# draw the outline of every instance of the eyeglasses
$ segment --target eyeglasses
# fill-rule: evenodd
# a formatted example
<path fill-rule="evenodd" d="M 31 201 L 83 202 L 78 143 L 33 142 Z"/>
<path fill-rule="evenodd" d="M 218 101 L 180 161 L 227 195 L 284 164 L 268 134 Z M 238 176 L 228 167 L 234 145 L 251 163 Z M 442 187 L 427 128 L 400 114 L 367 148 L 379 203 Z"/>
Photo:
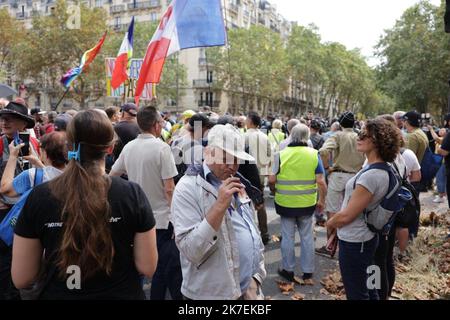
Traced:
<path fill-rule="evenodd" d="M 370 138 L 371 136 L 366 132 L 360 131 L 362 132 L 359 132 L 358 136 L 358 140 L 362 140 L 360 141 L 367 139 L 365 138 Z"/>

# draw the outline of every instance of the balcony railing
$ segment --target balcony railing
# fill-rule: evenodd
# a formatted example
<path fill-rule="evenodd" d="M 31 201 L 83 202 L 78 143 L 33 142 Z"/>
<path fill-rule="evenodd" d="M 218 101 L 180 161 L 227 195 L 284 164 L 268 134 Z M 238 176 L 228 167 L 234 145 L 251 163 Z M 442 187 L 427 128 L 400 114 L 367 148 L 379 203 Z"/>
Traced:
<path fill-rule="evenodd" d="M 131 10 L 136 10 L 152 8 L 156 8 L 161 6 L 160 1 L 161 0 L 154 0 L 150 1 L 146 1 L 130 3 L 128 5 L 128 9 Z"/>
<path fill-rule="evenodd" d="M 238 13 L 239 11 L 239 7 L 237 5 L 233 4 L 229 4 L 229 10 L 233 12 Z"/>
<path fill-rule="evenodd" d="M 218 108 L 220 106 L 220 102 L 222 101 L 219 100 L 214 100 L 211 105 L 210 101 L 198 101 L 198 105 L 199 107 L 208 106 L 215 108 Z"/>
<path fill-rule="evenodd" d="M 206 58 L 199 58 L 199 66 L 204 67 L 209 66 L 213 66 L 213 64 Z"/>
<path fill-rule="evenodd" d="M 110 7 L 110 12 L 111 14 L 115 13 L 119 13 L 124 11 L 126 10 L 125 5 L 114 5 Z"/>
<path fill-rule="evenodd" d="M 193 80 L 193 87 L 196 88 L 207 88 L 211 86 L 213 86 L 213 82 L 209 82 L 205 79 L 200 79 L 196 80 Z"/>
<path fill-rule="evenodd" d="M 258 22 L 263 25 L 267 24 L 266 23 L 265 17 L 263 16 L 259 16 L 258 18 Z"/>
<path fill-rule="evenodd" d="M 27 12 L 17 12 L 16 15 L 16 19 L 22 20 L 20 19 L 26 19 L 28 16 Z"/>

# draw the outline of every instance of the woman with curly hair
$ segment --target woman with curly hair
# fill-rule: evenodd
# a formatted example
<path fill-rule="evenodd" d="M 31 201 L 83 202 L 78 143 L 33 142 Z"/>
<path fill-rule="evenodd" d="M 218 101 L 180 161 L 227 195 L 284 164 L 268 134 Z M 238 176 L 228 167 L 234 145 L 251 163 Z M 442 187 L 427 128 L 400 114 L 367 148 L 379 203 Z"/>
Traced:
<path fill-rule="evenodd" d="M 374 265 L 374 256 L 378 243 L 378 236 L 369 229 L 365 221 L 364 209 L 373 210 L 385 196 L 389 187 L 389 175 L 385 170 L 377 169 L 371 169 L 355 176 L 346 184 L 344 200 L 341 211 L 334 215 L 327 223 L 327 227 L 331 233 L 336 229 L 339 242 L 339 262 L 346 295 L 348 300 L 367 300 L 379 299 L 376 290 L 370 290 L 367 285 L 368 271 L 369 266 Z M 401 134 L 393 124 L 383 119 L 368 120 L 366 125 L 359 134 L 357 144 L 357 151 L 365 153 L 368 165 L 379 163 L 391 163 L 395 160 L 400 149 L 401 139 Z"/>

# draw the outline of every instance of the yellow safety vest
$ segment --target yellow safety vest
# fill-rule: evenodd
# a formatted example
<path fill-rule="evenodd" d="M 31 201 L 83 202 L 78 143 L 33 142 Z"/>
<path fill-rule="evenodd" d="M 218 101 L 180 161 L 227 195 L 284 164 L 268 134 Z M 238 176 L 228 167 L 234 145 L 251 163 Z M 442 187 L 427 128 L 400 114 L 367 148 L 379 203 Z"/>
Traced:
<path fill-rule="evenodd" d="M 277 176 L 275 202 L 280 206 L 288 208 L 305 208 L 314 206 L 317 202 L 317 194 L 316 171 L 318 164 L 318 151 L 308 147 L 298 146 L 300 147 L 288 147 L 280 152 L 280 171 Z"/>
<path fill-rule="evenodd" d="M 278 131 L 275 135 L 273 131 L 271 131 L 268 136 L 269 140 L 270 141 L 272 145 L 278 145 L 284 140 L 285 136 L 283 132 L 282 131 Z"/>

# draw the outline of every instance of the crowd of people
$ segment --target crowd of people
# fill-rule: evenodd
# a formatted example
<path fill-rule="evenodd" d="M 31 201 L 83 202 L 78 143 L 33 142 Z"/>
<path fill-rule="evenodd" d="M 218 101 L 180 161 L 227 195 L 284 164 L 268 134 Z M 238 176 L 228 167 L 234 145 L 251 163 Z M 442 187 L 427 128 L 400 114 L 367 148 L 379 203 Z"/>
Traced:
<path fill-rule="evenodd" d="M 347 299 L 388 299 L 395 280 L 394 246 L 403 254 L 419 232 L 419 214 L 408 222 L 398 213 L 387 234 L 378 233 L 367 224 L 366 214 L 377 208 L 389 192 L 389 174 L 382 166 L 394 167 L 399 176 L 413 185 L 415 194 L 431 189 L 433 182 L 422 179 L 421 170 L 428 150 L 446 157 L 436 177 L 437 194 L 434 202 L 443 202 L 450 187 L 450 114 L 441 128 L 432 127 L 427 118 L 414 111 L 382 115 L 370 120 L 356 119 L 352 112 L 345 112 L 335 119 L 322 119 L 309 112 L 302 118 L 263 118 L 255 111 L 238 116 L 216 114 L 207 107 L 199 111 L 187 110 L 178 117 L 150 106 L 140 108 L 130 103 L 104 110 L 68 111 L 61 114 L 28 108 L 24 100 L 18 99 L 3 104 L 0 111 L 1 151 L 0 222 L 14 231 L 14 238 L 8 241 L 0 227 L 0 299 L 145 299 L 143 288 L 145 277 L 151 278 L 151 300 L 164 300 L 168 294 L 174 300 L 234 299 L 251 300 L 264 299 L 262 284 L 266 276 L 264 247 L 271 241 L 265 203 L 272 196 L 281 224 L 281 261 L 278 272 L 285 280 L 313 286 L 316 269 L 315 254 L 332 256 L 337 252 Z M 378 265 L 382 274 L 380 288 L 367 287 L 368 267 Z M 314 224 L 326 226 L 328 244 L 315 250 Z M 297 229 L 300 237 L 301 254 L 299 259 L 302 276 L 296 277 L 295 235 Z M 73 282 L 66 280 L 74 274 L 81 277 Z M 267 187 L 271 195 L 264 195 Z M 19 212 L 12 220 L 12 212 Z"/>

